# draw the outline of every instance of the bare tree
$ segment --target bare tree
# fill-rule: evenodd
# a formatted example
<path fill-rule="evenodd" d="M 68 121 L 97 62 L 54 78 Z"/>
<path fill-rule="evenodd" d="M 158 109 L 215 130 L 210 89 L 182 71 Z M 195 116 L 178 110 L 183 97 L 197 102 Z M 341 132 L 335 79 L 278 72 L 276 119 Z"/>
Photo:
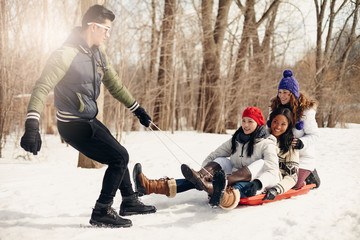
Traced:
<path fill-rule="evenodd" d="M 334 116 L 339 113 L 336 110 L 337 106 L 333 106 L 336 100 L 332 101 L 327 97 L 328 93 L 327 89 L 336 90 L 330 87 L 333 80 L 335 77 L 337 83 L 341 83 L 343 77 L 346 72 L 346 65 L 350 50 L 354 43 L 359 40 L 359 36 L 355 36 L 355 31 L 358 21 L 359 1 L 350 2 L 346 0 L 342 2 L 336 10 L 336 0 L 330 0 L 329 7 L 327 6 L 328 0 L 314 0 L 316 10 L 317 24 L 316 57 L 316 69 L 314 94 L 319 102 L 317 114 L 317 121 L 319 126 L 324 127 L 327 122 L 328 127 L 333 127 L 335 124 Z M 337 18 L 340 18 L 340 12 L 350 5 L 352 5 L 351 10 L 343 24 L 339 33 L 339 35 L 333 43 L 332 41 L 334 34 L 334 24 Z M 348 41 L 345 47 L 339 50 L 339 45 L 342 38 L 346 31 L 348 24 L 352 19 L 352 26 L 348 37 Z M 325 14 L 328 8 L 329 14 L 325 23 Z M 334 77 L 331 73 L 334 69 L 338 69 L 338 70 Z M 323 47 L 323 34 L 326 33 L 326 39 Z M 343 87 L 336 84 L 336 88 Z M 323 31 L 326 26 L 327 28 L 327 32 Z"/>
<path fill-rule="evenodd" d="M 162 24 L 162 37 L 160 47 L 160 56 L 158 76 L 158 91 L 155 102 L 153 117 L 153 121 L 161 128 L 165 130 L 168 130 L 170 126 L 171 107 L 171 95 L 176 94 L 173 88 L 174 86 L 173 81 L 173 56 L 174 38 L 175 18 L 176 0 L 165 0 L 163 23 Z"/>
<path fill-rule="evenodd" d="M 3 56 L 6 51 L 6 47 L 8 44 L 8 37 L 7 33 L 8 33 L 6 17 L 6 13 L 7 11 L 6 7 L 6 2 L 5 0 L 1 0 L 0 3 L 0 32 L 2 36 L 0 39 L 0 158 L 2 157 L 2 153 L 3 139 L 5 136 L 4 131 L 6 115 L 7 112 L 6 107 L 7 106 L 6 101 L 6 88 L 7 82 L 8 77 L 6 73 L 5 62 L 5 57 Z"/>
<path fill-rule="evenodd" d="M 223 97 L 223 92 L 220 83 L 220 58 L 224 36 L 227 26 L 228 14 L 232 0 L 219 0 L 218 12 L 214 29 L 212 25 L 212 21 L 213 1 L 203 0 L 201 8 L 201 20 L 203 32 L 203 40 L 202 44 L 203 48 L 203 57 L 202 70 L 200 78 L 199 97 L 198 104 L 196 128 L 198 130 L 210 133 L 225 133 L 225 128 L 223 118 L 223 114 L 224 102 L 222 101 Z"/>
<path fill-rule="evenodd" d="M 151 32 L 150 53 L 150 58 L 149 71 L 145 81 L 144 87 L 145 97 L 146 109 L 150 109 L 150 102 L 151 104 L 150 97 L 150 91 L 152 84 L 150 84 L 156 81 L 156 64 L 157 60 L 159 31 L 157 30 L 156 13 L 156 7 L 155 0 L 151 0 L 151 8 L 152 12 L 151 17 Z"/>
<path fill-rule="evenodd" d="M 348 19 L 352 18 L 352 24 L 348 27 L 344 27 L 344 35 L 341 31 L 339 38 L 344 40 L 344 44 L 338 44 L 343 46 L 340 51 L 340 56 L 338 56 L 336 62 L 339 63 L 335 73 L 336 77 L 334 82 L 333 89 L 337 91 L 337 96 L 333 99 L 327 119 L 327 127 L 334 127 L 344 113 L 344 109 L 346 109 L 346 105 L 350 103 L 349 95 L 347 86 L 351 85 L 352 76 L 352 72 L 353 66 L 349 62 L 350 51 L 355 49 L 353 47 L 356 41 L 360 40 L 360 35 L 356 36 L 356 30 L 358 23 L 359 19 L 358 15 L 359 13 L 360 1 L 357 0 L 351 4 L 353 4 L 353 8 L 348 18 Z M 333 67 L 330 71 L 334 71 Z"/>
<path fill-rule="evenodd" d="M 299 36 L 292 34 L 300 29 L 288 19 L 289 7 L 296 9 L 296 3 L 277 0 L 259 1 L 252 0 L 218 1 L 199 1 L 190 0 L 178 1 L 126 1 L 107 0 L 106 3 L 118 16 L 112 25 L 112 36 L 106 43 L 108 56 L 123 82 L 138 101 L 154 117 L 153 111 L 158 111 L 155 116 L 161 128 L 174 130 L 191 129 L 208 132 L 223 132 L 228 128 L 237 128 L 239 123 L 239 112 L 249 104 L 265 110 L 273 94 L 284 67 L 293 69 L 301 85 L 301 89 L 319 100 L 318 118 L 319 126 L 334 126 L 338 121 L 360 120 L 357 115 L 359 100 L 359 41 L 358 28 L 359 0 L 314 0 L 317 17 L 317 45 L 315 49 L 307 48 L 302 51 L 307 53 L 301 61 L 289 66 L 284 60 L 290 41 Z M 59 1 L 37 0 L 32 1 L 0 0 L 0 154 L 8 135 L 15 131 L 17 139 L 22 132 L 28 97 L 50 53 L 63 42 L 74 25 L 78 25 L 85 9 L 96 2 L 103 5 L 104 1 L 66 0 Z M 105 88 L 103 120 L 119 141 L 124 132 L 141 128 L 140 124 L 124 106 L 111 97 Z M 54 128 L 53 97 L 51 92 L 41 116 L 41 133 L 51 133 Z M 235 10 L 230 7 L 232 1 L 238 6 Z M 278 31 L 285 26 L 287 31 Z M 287 10 L 280 12 L 280 7 Z"/>
<path fill-rule="evenodd" d="M 271 3 L 261 16 L 259 20 L 256 21 L 255 0 L 246 0 L 245 5 L 244 6 L 240 0 L 236 0 L 237 5 L 244 16 L 243 29 L 241 36 L 241 41 L 238 50 L 235 70 L 230 91 L 230 102 L 228 103 L 229 109 L 227 112 L 227 128 L 236 129 L 238 126 L 240 108 L 250 104 L 255 106 L 267 102 L 262 99 L 258 99 L 261 94 L 261 89 L 260 85 L 266 77 L 269 68 L 271 55 L 271 39 L 273 38 L 275 21 L 277 15 L 277 11 L 280 1 L 278 0 L 273 0 Z M 259 26 L 268 19 L 268 23 L 262 43 L 260 43 L 258 31 Z M 256 92 L 255 96 L 253 92 Z"/>
<path fill-rule="evenodd" d="M 177 13 L 176 47 L 175 52 L 174 74 L 178 87 L 176 102 L 172 101 L 175 106 L 175 112 L 172 113 L 175 116 L 174 129 L 180 130 L 183 129 L 194 129 L 196 119 L 199 79 L 199 74 L 201 70 L 202 54 L 201 44 L 202 34 L 198 13 L 199 15 L 198 6 L 193 2 L 193 8 L 196 14 L 189 15 L 187 11 L 190 7 L 184 2 L 180 2 Z"/>
<path fill-rule="evenodd" d="M 100 168 L 104 166 L 104 165 L 87 157 L 79 151 L 78 163 L 77 167 L 88 168 Z M 82 17 L 88 9 L 92 6 L 96 4 L 104 5 L 106 4 L 106 0 L 79 0 L 78 8 L 81 10 L 76 12 L 80 13 Z M 97 118 L 101 121 L 103 121 L 104 98 L 104 89 L 103 84 L 101 87 L 100 94 L 97 100 L 97 105 L 99 110 L 98 113 Z"/>
<path fill-rule="evenodd" d="M 46 38 L 45 33 L 47 29 L 47 1 L 35 2 L 12 0 L 14 1 L 0 1 L 0 30 L 1 34 L 0 43 L 0 52 L 1 57 L 0 62 L 0 157 L 2 152 L 1 150 L 3 145 L 6 141 L 6 136 L 13 132 L 23 131 L 24 117 L 26 114 L 26 109 L 28 98 L 24 93 L 29 93 L 33 83 L 44 62 L 45 50 L 49 45 L 46 41 L 40 39 Z M 42 32 L 39 31 L 37 21 L 43 21 Z M 36 13 L 36 9 L 41 9 L 41 13 Z M 38 18 L 29 18 L 37 14 Z M 48 119 L 45 112 L 43 119 Z M 24 61 L 24 59 L 31 59 L 31 61 Z M 25 42 L 23 39 L 29 39 Z"/>

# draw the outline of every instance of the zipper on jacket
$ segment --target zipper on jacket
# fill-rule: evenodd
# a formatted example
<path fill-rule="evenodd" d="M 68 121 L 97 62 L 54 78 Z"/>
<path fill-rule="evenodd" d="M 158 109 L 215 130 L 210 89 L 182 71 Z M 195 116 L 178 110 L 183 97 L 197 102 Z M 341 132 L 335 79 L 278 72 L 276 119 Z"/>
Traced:
<path fill-rule="evenodd" d="M 239 157 L 244 157 L 243 154 L 245 144 L 242 144 L 241 156 Z"/>
<path fill-rule="evenodd" d="M 97 96 L 96 87 L 96 75 L 97 71 L 96 58 L 94 53 L 91 49 L 91 54 L 90 56 L 92 61 L 93 69 L 93 80 L 94 78 L 93 82 L 94 94 L 93 99 L 96 103 L 96 94 Z"/>

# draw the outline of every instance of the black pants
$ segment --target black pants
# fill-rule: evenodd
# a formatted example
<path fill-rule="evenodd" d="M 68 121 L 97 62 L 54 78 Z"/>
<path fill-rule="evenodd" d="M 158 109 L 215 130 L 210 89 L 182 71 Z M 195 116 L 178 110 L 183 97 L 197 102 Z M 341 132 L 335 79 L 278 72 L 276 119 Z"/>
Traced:
<path fill-rule="evenodd" d="M 108 166 L 103 179 L 101 194 L 98 201 L 105 204 L 112 202 L 117 190 L 120 189 L 121 195 L 124 196 L 128 196 L 134 194 L 132 187 L 128 166 L 129 158 L 127 150 L 114 138 L 110 132 L 101 122 L 96 119 L 84 122 L 80 121 L 72 122 L 63 122 L 59 121 L 57 122 L 58 130 L 62 138 L 70 145 L 86 156 L 103 164 L 107 164 Z"/>

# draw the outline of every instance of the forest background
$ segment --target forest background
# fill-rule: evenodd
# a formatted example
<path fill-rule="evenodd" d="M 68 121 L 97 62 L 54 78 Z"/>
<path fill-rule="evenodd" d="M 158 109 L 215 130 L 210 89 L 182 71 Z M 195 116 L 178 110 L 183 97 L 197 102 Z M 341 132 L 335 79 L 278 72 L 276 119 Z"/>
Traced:
<path fill-rule="evenodd" d="M 104 4 L 117 15 L 105 46 L 114 67 L 125 84 L 133 95 L 152 117 L 154 122 L 164 131 L 193 130 L 210 133 L 225 133 L 226 129 L 236 129 L 240 124 L 241 113 L 248 106 L 258 106 L 267 117 L 270 99 L 276 96 L 278 83 L 282 77 L 283 70 L 291 69 L 300 85 L 300 90 L 318 101 L 317 120 L 319 127 L 334 127 L 338 124 L 343 127 L 346 122 L 360 123 L 360 43 L 359 12 L 360 0 L 308 0 L 304 1 L 256 0 L 147 0 L 100 1 L 90 0 L 0 0 L 0 156 L 8 135 L 15 134 L 20 139 L 23 132 L 29 98 L 32 89 L 51 53 L 65 41 L 73 27 L 79 25 L 84 10 L 96 3 Z M 124 132 L 142 128 L 134 117 L 105 90 L 99 101 L 101 111 L 99 116 L 119 140 Z M 53 102 L 53 94 L 50 94 L 41 118 L 42 134 L 56 134 L 56 123 Z"/>

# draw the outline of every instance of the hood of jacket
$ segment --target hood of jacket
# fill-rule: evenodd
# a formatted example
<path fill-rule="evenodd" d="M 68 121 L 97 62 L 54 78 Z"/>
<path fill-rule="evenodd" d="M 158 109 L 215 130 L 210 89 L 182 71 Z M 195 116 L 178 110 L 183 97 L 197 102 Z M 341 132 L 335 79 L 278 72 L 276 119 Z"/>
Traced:
<path fill-rule="evenodd" d="M 85 52 L 90 50 L 94 52 L 100 47 L 96 46 L 93 46 L 91 49 L 81 33 L 81 27 L 75 27 L 71 32 L 67 39 L 65 40 L 64 45 L 79 46 L 81 46 Z"/>
<path fill-rule="evenodd" d="M 65 40 L 64 44 L 67 45 L 71 44 L 72 45 L 82 45 L 80 46 L 85 47 L 89 49 L 91 49 L 90 48 L 83 36 L 82 37 L 81 31 L 81 27 L 75 27 L 71 32 L 67 39 Z"/>

